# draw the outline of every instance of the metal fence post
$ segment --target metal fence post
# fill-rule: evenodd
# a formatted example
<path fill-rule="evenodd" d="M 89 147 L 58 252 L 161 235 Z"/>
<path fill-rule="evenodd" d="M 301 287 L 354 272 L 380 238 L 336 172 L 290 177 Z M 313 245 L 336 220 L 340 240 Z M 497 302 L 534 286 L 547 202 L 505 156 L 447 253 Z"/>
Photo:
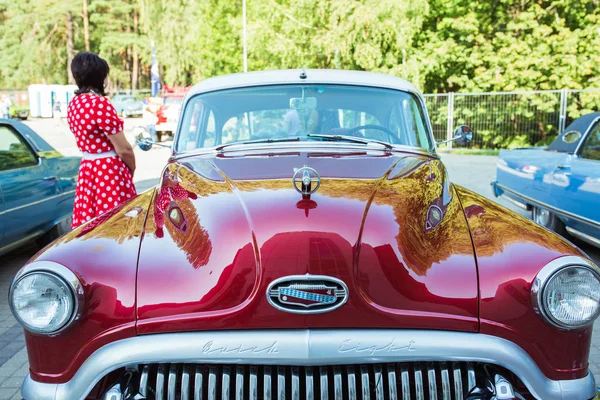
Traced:
<path fill-rule="evenodd" d="M 454 92 L 450 92 L 449 94 L 448 92 L 448 107 L 447 130 L 447 140 L 451 140 L 453 137 L 453 129 L 454 121 L 453 123 L 454 115 Z M 451 141 L 446 144 L 448 149 L 452 149 L 452 143 Z"/>
<path fill-rule="evenodd" d="M 560 100 L 559 122 L 559 132 L 557 133 L 562 134 L 564 131 L 566 122 L 567 100 L 568 93 L 566 89 L 562 89 L 561 91 Z"/>

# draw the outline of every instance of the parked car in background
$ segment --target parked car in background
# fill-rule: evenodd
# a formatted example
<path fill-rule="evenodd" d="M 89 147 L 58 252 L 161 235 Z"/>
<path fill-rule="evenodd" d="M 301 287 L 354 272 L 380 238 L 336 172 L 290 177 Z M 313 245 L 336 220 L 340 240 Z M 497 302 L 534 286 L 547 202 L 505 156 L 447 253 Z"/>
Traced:
<path fill-rule="evenodd" d="M 140 117 L 142 114 L 144 105 L 142 101 L 136 99 L 136 97 L 132 95 L 116 95 L 112 97 L 111 101 L 116 110 L 118 114 L 124 118 L 133 117 Z"/>
<path fill-rule="evenodd" d="M 63 236 L 19 271 L 11 285 L 9 299 L 15 318 L 24 326 L 30 372 L 21 389 L 24 399 L 75 399 L 497 399 L 590 400 L 597 390 L 588 363 L 593 323 L 600 311 L 600 270 L 585 254 L 561 237 L 479 195 L 451 183 L 436 148 L 423 96 L 409 82 L 392 76 L 355 71 L 305 70 L 235 74 L 206 80 L 191 89 L 185 101 L 171 156 L 158 186 Z M 473 133 L 463 125 L 455 133 L 457 141 L 466 143 Z M 139 139 L 140 148 L 148 151 L 154 144 L 147 134 Z"/>
<path fill-rule="evenodd" d="M 162 97 L 162 105 L 158 110 L 156 115 L 157 117 L 157 121 L 155 126 L 157 141 L 161 143 L 163 136 L 172 136 L 176 129 L 184 96 L 184 93 L 175 93 L 171 94 L 167 94 Z"/>
<path fill-rule="evenodd" d="M 40 244 L 47 244 L 70 229 L 75 190 L 80 158 L 76 157 L 63 157 L 54 149 L 27 126 L 19 121 L 0 119 L 0 255 L 5 253 L 35 239 L 39 240 Z"/>
<path fill-rule="evenodd" d="M 567 233 L 600 248 L 600 112 L 583 115 L 575 120 L 548 147 L 507 150 L 500 151 L 497 168 L 497 177 L 493 184 L 495 196 L 504 196 L 521 207 L 532 211 L 534 221 L 547 228 L 561 234 Z"/>
<path fill-rule="evenodd" d="M 15 119 L 23 120 L 27 120 L 29 116 L 29 107 L 25 106 L 11 106 L 9 110 L 9 114 L 10 118 Z"/>

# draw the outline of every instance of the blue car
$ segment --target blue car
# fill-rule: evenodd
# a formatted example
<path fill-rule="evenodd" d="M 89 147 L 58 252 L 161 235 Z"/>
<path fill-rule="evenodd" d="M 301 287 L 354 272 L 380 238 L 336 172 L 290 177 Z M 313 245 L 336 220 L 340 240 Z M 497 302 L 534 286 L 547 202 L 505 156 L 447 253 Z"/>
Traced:
<path fill-rule="evenodd" d="M 497 163 L 497 177 L 492 183 L 494 193 L 497 197 L 501 195 L 522 207 L 532 211 L 533 219 L 539 224 L 558 233 L 567 233 L 600 248 L 600 112 L 585 115 L 572 122 L 563 133 L 556 138 L 552 144 L 545 148 L 518 149 L 501 151 Z"/>
<path fill-rule="evenodd" d="M 132 117 L 136 116 L 138 117 L 142 116 L 144 104 L 141 101 L 137 100 L 135 96 L 131 95 L 114 95 L 111 100 L 114 107 L 117 113 L 124 118 Z"/>
<path fill-rule="evenodd" d="M 70 228 L 80 157 L 64 157 L 26 125 L 14 120 L 0 119 L 0 254 L 3 254 L 28 242 L 37 239 L 40 245 L 47 244 L 70 229 Z"/>

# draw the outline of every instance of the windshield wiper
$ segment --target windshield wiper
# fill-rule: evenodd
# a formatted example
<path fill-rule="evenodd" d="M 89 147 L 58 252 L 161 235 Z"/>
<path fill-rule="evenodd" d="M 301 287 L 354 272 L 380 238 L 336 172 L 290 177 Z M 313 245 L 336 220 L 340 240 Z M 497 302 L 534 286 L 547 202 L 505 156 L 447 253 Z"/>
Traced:
<path fill-rule="evenodd" d="M 287 142 L 296 141 L 300 141 L 300 137 L 289 137 L 285 138 L 276 138 L 260 139 L 248 141 L 234 142 L 220 145 L 214 148 L 217 152 L 225 148 L 230 146 L 241 145 L 251 144 L 268 143 Z"/>
<path fill-rule="evenodd" d="M 330 140 L 335 141 L 344 141 L 356 143 L 367 144 L 374 143 L 379 144 L 383 146 L 387 149 L 393 149 L 394 147 L 389 143 L 377 140 L 364 138 L 360 138 L 352 136 L 340 135 L 315 134 L 308 133 L 307 136 L 310 137 L 321 138 Z"/>

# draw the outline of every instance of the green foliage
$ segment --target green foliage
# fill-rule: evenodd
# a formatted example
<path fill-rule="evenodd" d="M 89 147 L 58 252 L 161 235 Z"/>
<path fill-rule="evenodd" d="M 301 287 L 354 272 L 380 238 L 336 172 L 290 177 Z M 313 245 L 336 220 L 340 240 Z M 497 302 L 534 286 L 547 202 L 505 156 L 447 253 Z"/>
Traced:
<path fill-rule="evenodd" d="M 600 0 L 503 0 L 487 1 L 465 0 L 247 0 L 248 70 L 278 69 L 307 67 L 367 70 L 405 77 L 426 93 L 516 91 L 600 87 Z M 191 85 L 207 77 L 243 71 L 242 0 L 88 0 L 91 50 L 104 56 L 111 66 L 110 85 L 113 90 L 129 89 L 137 76 L 137 88 L 148 88 L 152 40 L 155 44 L 163 83 L 169 85 Z M 67 12 L 73 16 L 75 52 L 84 51 L 83 0 L 0 0 L 0 88 L 24 88 L 33 83 L 67 83 Z M 476 147 L 498 148 L 547 143 L 555 136 L 559 96 L 535 96 L 501 104 L 491 97 L 455 103 L 455 123 L 478 121 Z M 600 108 L 600 95 L 578 93 L 569 95 L 568 122 L 580 115 Z M 447 99 L 427 99 L 437 140 L 446 138 Z M 134 72 L 137 59 L 140 67 Z"/>

